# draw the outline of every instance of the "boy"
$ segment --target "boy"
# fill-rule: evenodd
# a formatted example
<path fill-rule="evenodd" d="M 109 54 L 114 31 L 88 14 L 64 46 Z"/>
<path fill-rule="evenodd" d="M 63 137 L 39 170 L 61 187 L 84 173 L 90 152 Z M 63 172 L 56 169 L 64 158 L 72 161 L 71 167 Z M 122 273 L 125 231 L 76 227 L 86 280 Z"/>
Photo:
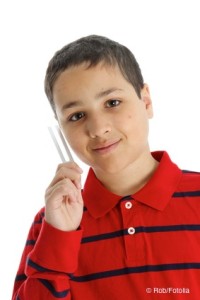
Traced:
<path fill-rule="evenodd" d="M 49 299 L 94 299 L 113 300 L 124 299 L 128 300 L 159 299 L 200 299 L 200 280 L 200 174 L 181 170 L 172 162 L 166 152 L 150 152 L 148 141 L 148 119 L 152 117 L 152 104 L 148 86 L 144 82 L 139 66 L 131 52 L 125 47 L 104 37 L 94 35 L 79 39 L 58 51 L 51 60 L 47 69 L 45 81 L 45 90 L 60 127 L 72 148 L 81 160 L 91 166 L 83 191 L 80 182 L 82 171 L 76 163 L 72 162 L 60 164 L 52 181 L 46 191 L 45 198 L 45 208 L 38 213 L 31 228 L 16 278 L 13 295 L 13 299 L 27 300 Z"/>

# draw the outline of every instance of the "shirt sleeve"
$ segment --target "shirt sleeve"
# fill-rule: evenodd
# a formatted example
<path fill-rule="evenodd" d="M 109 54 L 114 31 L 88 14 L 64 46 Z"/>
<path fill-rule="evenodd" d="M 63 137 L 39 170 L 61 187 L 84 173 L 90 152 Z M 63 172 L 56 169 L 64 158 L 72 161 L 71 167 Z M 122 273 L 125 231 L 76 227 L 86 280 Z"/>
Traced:
<path fill-rule="evenodd" d="M 41 210 L 36 216 L 30 229 L 17 274 L 14 285 L 12 300 L 36 300 L 40 299 L 53 300 L 61 298 L 64 300 L 71 300 L 70 285 L 70 277 L 76 269 L 78 264 L 78 257 L 82 235 L 82 229 L 71 232 L 67 232 L 56 229 L 47 223 L 44 219 L 44 210 Z"/>

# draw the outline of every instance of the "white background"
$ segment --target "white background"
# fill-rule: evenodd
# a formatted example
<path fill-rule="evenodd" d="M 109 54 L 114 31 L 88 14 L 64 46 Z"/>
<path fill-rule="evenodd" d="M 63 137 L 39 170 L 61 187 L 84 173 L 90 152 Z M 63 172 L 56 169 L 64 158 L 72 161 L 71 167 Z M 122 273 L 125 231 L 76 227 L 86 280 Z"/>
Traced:
<path fill-rule="evenodd" d="M 57 165 L 60 161 L 48 134 L 47 127 L 53 115 L 43 91 L 43 80 L 48 61 L 57 50 L 66 44 L 80 37 L 90 34 L 100 34 L 123 43 L 132 50 L 140 64 L 145 81 L 149 84 L 154 105 L 154 119 L 150 121 L 150 145 L 152 150 L 166 149 L 177 164 L 182 168 L 187 169 L 200 170 L 200 162 L 199 155 L 200 149 L 199 136 L 200 120 L 199 116 L 200 106 L 200 14 L 199 1 L 191 0 L 135 0 L 79 1 L 45 0 L 32 1 L 24 0 L 12 1 L 6 0 L 0 4 L 0 134 L 0 181 L 1 185 L 0 194 L 0 228 L 1 232 L 0 257 L 0 299 L 5 300 L 10 299 L 15 275 L 29 228 L 36 213 L 44 204 L 44 192 L 52 177 Z"/>

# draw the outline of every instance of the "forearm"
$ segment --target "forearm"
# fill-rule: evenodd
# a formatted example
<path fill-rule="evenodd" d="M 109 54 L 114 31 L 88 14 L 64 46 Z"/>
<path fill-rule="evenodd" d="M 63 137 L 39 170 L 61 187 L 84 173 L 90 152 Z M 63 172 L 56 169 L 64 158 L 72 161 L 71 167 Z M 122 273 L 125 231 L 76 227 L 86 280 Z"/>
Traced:
<path fill-rule="evenodd" d="M 58 230 L 49 225 L 43 220 L 40 232 L 36 241 L 34 241 L 33 236 L 29 235 L 27 245 L 24 252 L 15 283 L 13 295 L 13 300 L 19 299 L 22 300 L 33 299 L 31 300 L 46 299 L 51 300 L 59 298 L 71 300 L 69 280 L 70 275 L 76 270 L 77 266 L 80 243 L 82 235 L 82 231 L 80 230 L 73 232 L 66 232 Z M 29 244 L 35 244 L 31 246 L 31 248 Z"/>

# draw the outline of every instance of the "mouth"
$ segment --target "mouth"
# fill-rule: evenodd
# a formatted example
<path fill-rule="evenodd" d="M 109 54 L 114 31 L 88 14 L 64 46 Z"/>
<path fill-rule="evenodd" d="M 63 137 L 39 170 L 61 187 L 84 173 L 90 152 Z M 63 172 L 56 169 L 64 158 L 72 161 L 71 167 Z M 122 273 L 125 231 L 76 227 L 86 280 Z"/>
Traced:
<path fill-rule="evenodd" d="M 104 144 L 98 145 L 97 147 L 93 148 L 93 151 L 100 154 L 105 154 L 109 153 L 115 149 L 118 145 L 120 142 L 120 140 L 115 140 L 117 141 L 108 142 Z"/>

